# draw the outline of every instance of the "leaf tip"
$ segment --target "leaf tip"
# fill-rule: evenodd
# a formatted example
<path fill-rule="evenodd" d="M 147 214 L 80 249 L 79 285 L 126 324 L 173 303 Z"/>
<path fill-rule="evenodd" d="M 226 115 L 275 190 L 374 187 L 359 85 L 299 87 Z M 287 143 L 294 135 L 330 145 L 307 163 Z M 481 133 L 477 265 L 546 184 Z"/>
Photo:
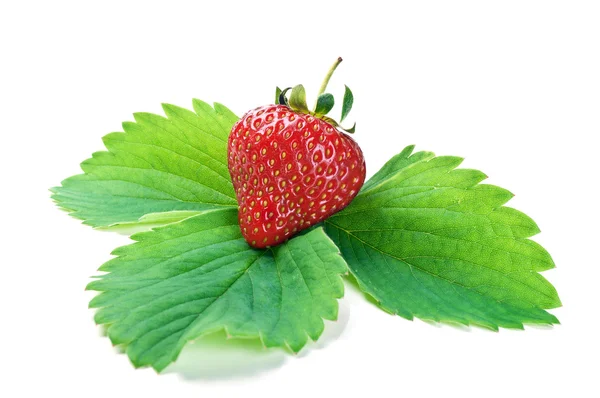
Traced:
<path fill-rule="evenodd" d="M 341 122 L 344 120 L 349 113 L 352 108 L 353 104 L 353 94 L 349 87 L 345 84 L 345 90 L 343 99 L 343 103 L 340 121 Z"/>
<path fill-rule="evenodd" d="M 161 107 L 167 117 L 172 116 L 179 107 L 178 107 L 175 105 L 167 103 L 161 103 Z"/>
<path fill-rule="evenodd" d="M 96 281 L 92 281 L 85 286 L 84 291 L 97 291 L 94 286 L 94 285 Z M 88 308 L 95 308 L 91 305 L 93 305 L 94 299 L 91 300 L 89 304 L 91 306 Z"/>
<path fill-rule="evenodd" d="M 193 98 L 192 101 L 192 105 L 196 105 L 196 106 L 200 105 L 206 107 L 210 107 L 210 105 L 206 102 L 197 98 Z M 215 102 L 214 104 L 216 104 Z M 214 109 L 214 106 L 213 107 Z"/>

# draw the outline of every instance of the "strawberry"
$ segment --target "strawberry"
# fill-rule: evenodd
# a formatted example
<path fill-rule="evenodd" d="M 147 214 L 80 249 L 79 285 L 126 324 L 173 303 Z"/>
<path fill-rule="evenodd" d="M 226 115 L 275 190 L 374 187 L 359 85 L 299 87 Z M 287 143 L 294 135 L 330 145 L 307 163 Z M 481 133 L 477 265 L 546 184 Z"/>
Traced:
<path fill-rule="evenodd" d="M 270 247 L 282 243 L 300 231 L 320 222 L 347 206 L 356 195 L 364 183 L 366 170 L 362 151 L 354 140 L 338 129 L 338 124 L 324 115 L 333 107 L 333 95 L 323 94 L 330 76 L 341 61 L 341 57 L 334 64 L 321 88 L 315 111 L 308 111 L 305 100 L 304 88 L 300 85 L 293 88 L 288 102 L 286 95 L 287 89 L 283 92 L 278 89 L 279 104 L 263 106 L 247 112 L 233 127 L 228 140 L 228 164 L 239 206 L 239 221 L 243 236 L 251 246 L 258 248 Z M 342 119 L 347 115 L 352 103 L 352 92 L 346 87 Z"/>

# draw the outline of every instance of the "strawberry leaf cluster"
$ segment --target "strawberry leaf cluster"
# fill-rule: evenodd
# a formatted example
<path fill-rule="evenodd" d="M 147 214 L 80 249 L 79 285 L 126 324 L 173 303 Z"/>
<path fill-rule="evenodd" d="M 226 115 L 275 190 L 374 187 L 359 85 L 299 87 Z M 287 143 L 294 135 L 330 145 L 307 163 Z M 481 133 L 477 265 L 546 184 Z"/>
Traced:
<path fill-rule="evenodd" d="M 350 271 L 363 291 L 373 297 L 383 309 L 403 317 L 482 326 L 488 328 L 523 328 L 523 324 L 556 324 L 558 319 L 545 310 L 561 306 L 556 290 L 539 272 L 555 267 L 548 252 L 529 238 L 540 232 L 533 219 L 505 205 L 513 195 L 502 188 L 480 183 L 487 177 L 479 171 L 458 168 L 462 159 L 405 148 L 364 184 L 352 202 L 344 209 L 277 246 L 253 249 L 245 240 L 240 229 L 236 193 L 228 171 L 228 136 L 239 118 L 223 105 L 193 100 L 193 111 L 165 104 L 165 116 L 142 113 L 134 115 L 135 122 L 123 123 L 123 131 L 104 136 L 106 151 L 95 153 L 81 165 L 83 173 L 64 180 L 60 186 L 52 189 L 52 197 L 59 206 L 91 227 L 123 231 L 146 230 L 130 235 L 134 243 L 114 250 L 115 257 L 100 267 L 101 273 L 87 288 L 99 292 L 89 305 L 97 309 L 95 321 L 105 326 L 112 343 L 121 345 L 135 366 L 151 366 L 159 372 L 175 360 L 186 343 L 208 333 L 223 329 L 232 337 L 259 337 L 267 347 L 285 347 L 297 353 L 309 340 L 317 340 L 324 329 L 324 319 L 335 320 L 343 288 L 342 276 Z M 325 117 L 333 105 L 333 97 L 325 93 L 319 95 L 313 116 Z M 294 87 L 287 105 L 308 110 L 302 88 Z M 346 87 L 341 120 L 347 116 L 354 98 Z M 285 90 L 276 95 L 287 99 Z"/>

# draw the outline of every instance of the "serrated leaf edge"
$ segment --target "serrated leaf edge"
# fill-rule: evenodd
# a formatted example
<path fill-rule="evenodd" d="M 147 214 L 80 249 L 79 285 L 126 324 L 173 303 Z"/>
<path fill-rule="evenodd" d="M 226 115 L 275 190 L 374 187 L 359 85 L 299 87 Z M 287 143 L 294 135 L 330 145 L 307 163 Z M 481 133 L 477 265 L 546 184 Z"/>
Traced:
<path fill-rule="evenodd" d="M 349 268 L 344 259 L 338 247 L 325 232 L 323 226 L 309 230 L 312 232 L 320 231 L 321 239 L 325 239 L 331 246 L 337 249 L 336 255 L 338 255 L 345 266 L 345 271 L 342 273 L 338 273 L 335 277 L 341 288 L 339 297 L 334 297 L 335 307 L 335 316 L 331 318 L 317 315 L 323 323 L 323 328 L 315 338 L 311 337 L 307 330 L 303 328 L 302 331 L 306 338 L 303 344 L 296 350 L 284 339 L 282 345 L 274 343 L 270 345 L 263 335 L 264 331 L 260 330 L 255 334 L 248 334 L 232 332 L 228 330 L 227 325 L 222 325 L 203 332 L 197 336 L 189 339 L 184 339 L 183 346 L 215 332 L 224 331 L 228 338 L 243 339 L 260 339 L 261 343 L 265 349 L 270 348 L 284 348 L 290 353 L 296 355 L 305 348 L 308 341 L 316 342 L 321 336 L 326 325 L 324 322 L 326 320 L 334 322 L 338 320 L 339 312 L 339 300 L 343 298 L 345 293 L 345 288 L 343 276 L 349 272 Z M 144 240 L 145 235 L 170 227 L 174 224 L 183 222 L 190 218 L 199 216 L 206 213 L 223 211 L 226 209 L 207 209 L 195 215 L 172 223 L 155 227 L 148 231 L 139 232 L 131 235 L 130 238 L 133 242 L 131 244 L 114 249 L 110 254 L 119 257 L 126 257 L 126 255 L 120 254 L 118 250 Z M 136 369 L 140 368 L 151 367 L 159 374 L 168 366 L 176 361 L 182 350 L 179 350 L 166 364 L 154 365 L 141 364 L 133 361 L 129 355 L 127 356 L 132 364 Z M 100 323 L 95 320 L 96 325 L 106 327 L 107 335 L 112 341 L 110 334 L 110 328 L 113 323 Z M 122 353 L 126 354 L 129 344 L 125 343 L 121 343 L 117 344 L 113 342 L 113 345 L 118 345 L 123 348 Z M 93 281 L 86 286 L 86 290 L 98 292 L 98 295 L 103 292 L 89 287 Z M 264 253 L 270 252 L 274 255 L 273 248 L 264 249 Z M 89 307 L 98 310 L 104 306 L 93 307 Z M 250 265 L 242 275 L 243 275 L 252 267 Z M 265 254 L 261 254 L 254 262 L 255 262 Z M 102 271 L 102 265 L 99 270 Z"/>
<path fill-rule="evenodd" d="M 403 318 L 411 321 L 417 318 L 421 320 L 438 324 L 456 325 L 457 324 L 469 327 L 473 326 L 497 332 L 502 328 L 507 329 L 516 329 L 523 330 L 525 325 L 559 325 L 560 322 L 556 316 L 545 310 L 562 307 L 562 303 L 557 293 L 556 295 L 557 304 L 554 307 L 542 308 L 538 306 L 533 307 L 547 312 L 553 319 L 551 323 L 541 322 L 521 322 L 521 325 L 514 327 L 491 325 L 474 321 L 461 322 L 453 319 L 435 319 L 419 316 L 412 313 L 408 317 L 393 309 L 388 307 L 378 298 L 376 293 L 367 287 L 352 270 L 351 266 L 348 266 L 349 271 L 355 279 L 362 293 L 370 297 L 376 302 L 378 307 L 388 313 L 399 316 Z M 366 190 L 359 193 L 359 196 L 364 195 L 382 185 L 398 174 L 403 170 L 413 167 L 422 162 L 428 162 L 432 160 L 443 156 L 436 157 L 433 152 L 422 151 L 413 153 L 415 145 L 409 145 L 402 150 L 397 156 L 406 155 L 407 159 L 413 156 L 420 155 L 426 155 L 426 157 L 401 169 L 385 178 L 381 181 L 370 187 Z M 350 234 L 350 233 L 331 221 L 339 213 L 325 220 L 323 224 L 330 224 L 335 228 Z M 533 221 L 528 215 L 510 207 L 504 205 L 508 202 L 506 202 L 493 208 L 492 212 L 502 208 L 506 208 L 518 211 Z M 537 232 L 523 239 L 540 245 L 530 237 L 538 234 L 541 231 L 535 222 L 534 223 L 537 228 Z M 460 165 L 464 159 L 457 157 L 444 156 L 447 158 L 455 158 L 460 160 L 451 170 L 456 170 Z M 543 270 L 546 271 L 557 267 L 548 253 L 552 266 Z M 473 184 L 470 188 L 487 185 L 480 182 Z M 537 275 L 546 280 L 540 270 Z M 501 189 L 510 192 L 503 188 L 493 185 L 489 185 L 495 188 Z"/>

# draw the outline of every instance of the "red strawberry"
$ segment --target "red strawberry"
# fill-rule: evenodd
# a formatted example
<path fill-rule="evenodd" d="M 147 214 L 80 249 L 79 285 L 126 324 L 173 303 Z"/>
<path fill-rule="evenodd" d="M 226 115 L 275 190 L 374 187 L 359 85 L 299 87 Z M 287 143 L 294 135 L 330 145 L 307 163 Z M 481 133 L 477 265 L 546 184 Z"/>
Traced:
<path fill-rule="evenodd" d="M 296 86 L 292 92 L 288 107 L 284 92 L 280 97 L 286 105 L 267 105 L 248 112 L 233 126 L 228 143 L 228 163 L 239 206 L 239 220 L 242 234 L 251 246 L 261 248 L 280 244 L 298 232 L 323 220 L 347 206 L 363 185 L 365 178 L 365 164 L 362 152 L 354 140 L 338 130 L 336 122 L 324 116 L 334 104 L 331 94 L 321 94 L 315 112 L 306 110 L 303 86 Z M 344 104 L 343 116 L 348 113 L 353 97 L 347 88 Z M 331 74 L 327 76 L 323 91 Z M 328 103 L 323 106 L 324 95 Z M 340 63 L 340 58 L 332 70 Z"/>

